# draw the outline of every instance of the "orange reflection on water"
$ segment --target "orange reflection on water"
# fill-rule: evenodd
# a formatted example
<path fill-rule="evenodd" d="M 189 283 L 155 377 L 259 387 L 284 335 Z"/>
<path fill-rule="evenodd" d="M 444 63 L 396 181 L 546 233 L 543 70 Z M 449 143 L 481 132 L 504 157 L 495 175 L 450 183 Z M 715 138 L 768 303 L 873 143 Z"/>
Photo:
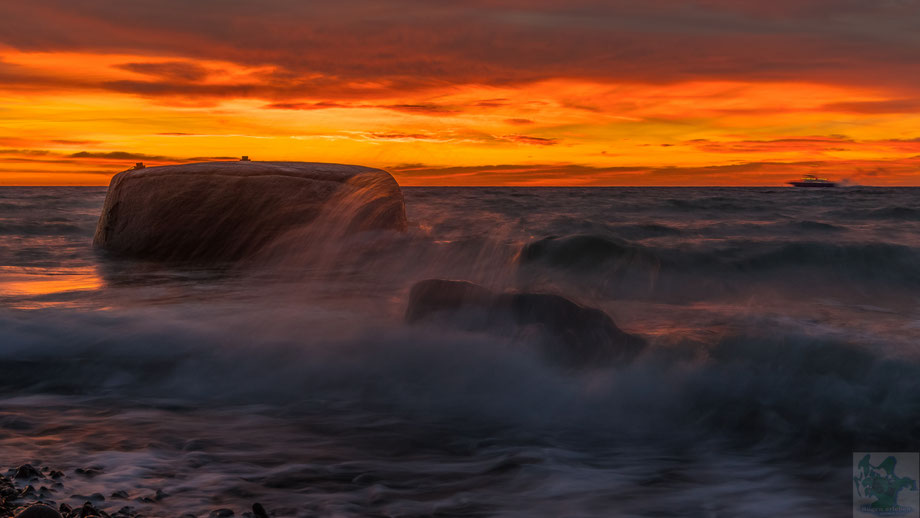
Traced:
<path fill-rule="evenodd" d="M 81 268 L 70 268 L 66 270 L 38 271 L 31 269 L 26 273 L 19 269 L 5 268 L 0 268 L 0 300 L 6 306 L 18 309 L 37 309 L 49 307 L 66 307 L 78 305 L 78 302 L 70 298 L 58 298 L 54 296 L 77 292 L 84 292 L 96 290 L 102 287 L 104 283 L 98 274 L 95 267 L 83 267 Z"/>

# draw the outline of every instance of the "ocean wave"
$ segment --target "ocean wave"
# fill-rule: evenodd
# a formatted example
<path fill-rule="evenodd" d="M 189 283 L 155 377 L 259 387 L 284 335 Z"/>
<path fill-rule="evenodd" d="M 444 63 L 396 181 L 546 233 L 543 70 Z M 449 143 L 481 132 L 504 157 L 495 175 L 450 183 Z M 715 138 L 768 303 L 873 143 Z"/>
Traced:
<path fill-rule="evenodd" d="M 819 274 L 823 273 L 846 274 L 854 280 L 883 280 L 920 282 L 920 270 L 916 267 L 920 258 L 916 249 L 907 246 L 884 243 L 865 243 L 839 244 L 806 241 L 774 245 L 750 246 L 735 248 L 732 252 L 743 256 L 732 260 L 729 264 L 741 271 L 772 271 L 792 268 L 809 269 Z"/>
<path fill-rule="evenodd" d="M 801 230 L 819 232 L 844 232 L 848 229 L 843 226 L 820 221 L 803 220 L 782 224 L 782 225 L 795 230 Z"/>
<path fill-rule="evenodd" d="M 853 444 L 906 445 L 920 430 L 913 417 L 920 404 L 920 366 L 904 358 L 886 358 L 868 346 L 841 342 L 836 339 L 777 332 L 765 324 L 758 333 L 724 337 L 702 347 L 652 349 L 631 365 L 579 374 L 556 369 L 534 352 L 488 334 L 411 327 L 381 321 L 360 332 L 343 333 L 328 322 L 332 315 L 314 314 L 306 321 L 292 309 L 221 317 L 185 310 L 138 311 L 104 316 L 62 311 L 0 316 L 3 332 L 0 358 L 5 376 L 0 382 L 3 396 L 31 394 L 76 394 L 138 403 L 139 398 L 196 406 L 255 404 L 306 409 L 335 407 L 388 413 L 433 422 L 466 423 L 473 428 L 510 426 L 533 431 L 574 431 L 585 441 L 633 440 L 692 441 L 720 438 L 733 443 L 773 445 L 777 448 L 849 448 Z M 296 339 L 308 331 L 311 339 Z"/>
<path fill-rule="evenodd" d="M 0 219 L 0 235 L 9 236 L 70 236 L 85 235 L 88 230 L 86 226 L 78 224 L 65 222 L 32 222 L 28 223 L 16 222 L 5 222 Z"/>
<path fill-rule="evenodd" d="M 914 207 L 895 205 L 878 207 L 866 206 L 851 207 L 844 209 L 834 209 L 827 212 L 831 217 L 849 220 L 870 220 L 920 221 L 920 210 Z"/>
<path fill-rule="evenodd" d="M 524 266 L 539 264 L 573 273 L 588 275 L 604 270 L 623 270 L 692 273 L 703 275 L 749 275 L 775 273 L 792 270 L 806 270 L 818 276 L 841 276 L 854 281 L 890 281 L 915 283 L 920 282 L 920 254 L 917 249 L 909 246 L 878 242 L 864 243 L 833 243 L 821 241 L 797 241 L 787 242 L 768 240 L 733 241 L 696 244 L 682 244 L 676 247 L 655 247 L 639 245 L 621 239 L 597 235 L 576 235 L 564 237 L 552 237 L 530 242 L 522 247 L 519 257 L 520 264 Z"/>
<path fill-rule="evenodd" d="M 708 211 L 737 212 L 749 211 L 763 206 L 752 204 L 750 200 L 745 200 L 730 196 L 715 196 L 713 197 L 681 198 L 666 199 L 666 202 L 669 207 L 687 211 L 703 210 Z"/>

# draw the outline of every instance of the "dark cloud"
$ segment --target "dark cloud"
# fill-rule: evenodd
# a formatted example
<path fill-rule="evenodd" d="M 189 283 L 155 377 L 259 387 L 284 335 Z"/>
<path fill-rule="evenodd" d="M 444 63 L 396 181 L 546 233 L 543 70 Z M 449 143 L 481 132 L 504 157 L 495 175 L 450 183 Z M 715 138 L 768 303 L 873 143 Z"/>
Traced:
<path fill-rule="evenodd" d="M 168 62 L 154 62 L 126 63 L 117 65 L 117 68 L 147 75 L 156 76 L 168 80 L 191 81 L 198 81 L 204 79 L 209 75 L 209 71 L 204 67 L 195 63 L 179 61 L 172 61 Z"/>
<path fill-rule="evenodd" d="M 369 138 L 381 140 L 437 140 L 437 137 L 429 135 L 417 133 L 406 133 L 393 132 L 389 133 L 371 133 L 367 135 Z"/>
<path fill-rule="evenodd" d="M 876 101 L 850 102 L 843 102 L 826 104 L 821 107 L 821 111 L 829 111 L 849 113 L 868 114 L 890 114 L 913 113 L 920 111 L 920 99 L 892 99 L 894 100 Z"/>
<path fill-rule="evenodd" d="M 176 163 L 185 162 L 212 161 L 240 160 L 239 156 L 214 156 L 184 157 L 176 157 L 121 151 L 97 152 L 88 152 L 87 151 L 66 155 L 70 158 L 85 158 L 94 159 L 131 161 L 136 160 L 146 160 L 154 162 L 172 162 Z"/>
<path fill-rule="evenodd" d="M 800 137 L 765 140 L 714 141 L 705 139 L 695 139 L 684 143 L 693 146 L 702 151 L 713 153 L 754 153 L 777 152 L 814 152 L 837 151 L 844 149 L 844 146 L 855 143 L 854 139 L 844 136 L 810 136 L 806 137 Z"/>
<path fill-rule="evenodd" d="M 920 139 L 891 139 L 857 140 L 841 135 L 818 136 L 787 138 L 768 140 L 752 140 L 718 141 L 699 139 L 684 142 L 684 144 L 692 146 L 709 153 L 750 153 L 795 152 L 818 153 L 837 151 L 880 149 L 899 152 L 911 152 L 920 151 Z"/>
<path fill-rule="evenodd" d="M 486 107 L 488 108 L 503 107 L 513 103 L 511 100 L 503 98 L 498 99 L 492 99 L 479 101 L 473 104 L 479 107 Z"/>
<path fill-rule="evenodd" d="M 44 156 L 53 154 L 50 150 L 27 149 L 0 149 L 0 155 L 8 155 L 31 156 Z"/>
<path fill-rule="evenodd" d="M 74 163 L 83 159 L 121 161 L 144 161 L 174 163 L 204 161 L 239 160 L 240 157 L 221 156 L 175 157 L 123 151 L 106 151 L 94 152 L 84 151 L 68 154 L 50 150 L 38 149 L 0 149 L 0 155 L 12 157 L 4 159 L 8 161 L 12 160 L 23 161 L 38 161 L 52 163 Z M 47 159 L 37 159 L 29 157 L 50 157 Z"/>
<path fill-rule="evenodd" d="M 69 146 L 86 145 L 90 145 L 101 144 L 103 141 L 93 140 L 83 140 L 61 139 L 53 139 L 48 141 L 53 144 L 56 144 Z"/>
<path fill-rule="evenodd" d="M 293 103 L 287 102 L 289 103 L 280 102 L 282 103 L 272 103 L 263 107 L 270 109 L 293 110 L 314 110 L 334 108 L 350 108 L 355 106 L 340 103 L 328 102 L 323 102 L 301 103 L 297 102 Z"/>
<path fill-rule="evenodd" d="M 442 167 L 423 164 L 403 164 L 386 168 L 396 176 L 401 185 L 454 185 L 458 184 L 475 185 L 519 185 L 538 184 L 542 182 L 563 180 L 573 185 L 579 185 L 591 181 L 602 184 L 613 176 L 620 177 L 641 173 L 646 169 L 639 167 L 593 167 L 574 164 L 501 165 L 459 166 Z"/>
<path fill-rule="evenodd" d="M 455 108 L 449 107 L 432 103 L 425 103 L 423 104 L 402 104 L 380 105 L 376 107 L 397 111 L 415 114 L 432 115 L 440 115 L 460 112 Z"/>
<path fill-rule="evenodd" d="M 448 106 L 431 103 L 409 104 L 383 104 L 349 103 L 325 101 L 319 102 L 287 102 L 271 103 L 263 107 L 270 109 L 293 110 L 317 110 L 335 108 L 364 109 L 370 108 L 379 109 L 383 109 L 419 115 L 425 115 L 438 116 L 447 114 L 460 113 L 459 107 Z"/>
<path fill-rule="evenodd" d="M 0 136 L 0 145 L 9 146 L 21 146 L 25 147 L 42 146 L 50 146 L 48 147 L 61 146 L 96 145 L 102 142 L 96 140 L 54 139 L 35 138 L 12 136 Z"/>
<path fill-rule="evenodd" d="M 522 135 L 505 135 L 501 139 L 521 144 L 545 146 L 550 146 L 558 144 L 559 140 L 555 138 L 547 138 Z"/>
<path fill-rule="evenodd" d="M 803 174 L 816 173 L 839 179 L 856 179 L 883 171 L 890 183 L 913 184 L 920 157 L 904 159 L 880 160 L 824 160 L 783 162 L 773 161 L 754 161 L 734 164 L 693 167 L 653 167 L 649 166 L 617 167 L 588 166 L 576 164 L 485 165 L 481 166 L 444 167 L 422 164 L 403 164 L 386 168 L 396 176 L 401 185 L 571 185 L 575 186 L 654 185 L 721 185 L 742 183 L 750 185 L 781 185 Z"/>
<path fill-rule="evenodd" d="M 0 42 L 22 50 L 130 53 L 175 58 L 167 63 L 128 63 L 121 67 L 153 77 L 152 81 L 116 81 L 103 86 L 116 91 L 149 96 L 255 96 L 279 100 L 315 98 L 339 99 L 426 90 L 449 84 L 509 85 L 561 77 L 623 82 L 670 82 L 700 79 L 812 81 L 883 86 L 915 91 L 920 81 L 920 31 L 916 31 L 916 2 L 891 0 L 772 0 L 768 2 L 738 2 L 727 0 L 575 0 L 568 2 L 541 0 L 470 0 L 462 2 L 347 0 L 268 0 L 257 2 L 205 0 L 140 0 L 113 5 L 109 0 L 5 2 L 0 19 Z M 220 60 L 272 69 L 269 81 L 229 85 L 199 84 L 207 71 L 187 62 L 196 59 Z M 0 71 L 0 75 L 24 82 L 14 71 Z"/>
<path fill-rule="evenodd" d="M 8 157 L 0 158 L 0 162 L 7 163 L 29 163 L 52 164 L 68 164 L 73 163 L 69 160 L 57 159 L 38 159 L 22 157 Z"/>
<path fill-rule="evenodd" d="M 173 161 L 182 160 L 172 157 L 120 151 L 100 152 L 91 152 L 83 151 L 67 155 L 71 158 L 87 158 L 111 160 L 141 160 L 164 161 Z"/>

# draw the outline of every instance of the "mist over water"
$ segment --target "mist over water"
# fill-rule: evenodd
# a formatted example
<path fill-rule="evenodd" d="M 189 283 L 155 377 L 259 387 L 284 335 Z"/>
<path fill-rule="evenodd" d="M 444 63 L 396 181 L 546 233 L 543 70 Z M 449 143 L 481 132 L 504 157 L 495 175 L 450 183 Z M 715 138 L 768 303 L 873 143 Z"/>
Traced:
<path fill-rule="evenodd" d="M 63 495 L 105 494 L 104 509 L 133 505 L 151 516 L 204 515 L 220 506 L 243 510 L 256 500 L 285 516 L 843 516 L 850 512 L 851 451 L 918 451 L 920 402 L 920 310 L 920 190 L 854 188 L 823 190 L 715 188 L 405 188 L 410 232 L 330 236 L 315 228 L 296 229 L 246 261 L 210 268 L 119 259 L 91 249 L 104 188 L 1 188 L 0 195 L 0 452 L 8 468 L 27 461 L 68 471 L 97 465 L 102 472 L 92 477 L 67 475 Z M 645 337 L 650 346 L 630 365 L 574 370 L 546 361 L 527 332 L 510 335 L 432 323 L 410 326 L 402 321 L 411 284 L 427 278 L 463 279 L 494 289 L 555 293 L 607 312 L 623 330 Z M 126 490 L 127 500 L 108 496 Z"/>

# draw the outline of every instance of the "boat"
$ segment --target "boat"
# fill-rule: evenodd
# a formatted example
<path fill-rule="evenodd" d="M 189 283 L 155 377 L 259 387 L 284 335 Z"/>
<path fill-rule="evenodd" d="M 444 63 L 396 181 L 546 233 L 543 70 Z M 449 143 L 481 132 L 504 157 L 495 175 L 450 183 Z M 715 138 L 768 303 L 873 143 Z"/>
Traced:
<path fill-rule="evenodd" d="M 826 188 L 836 187 L 838 183 L 812 175 L 806 175 L 801 180 L 787 182 L 796 187 Z"/>

